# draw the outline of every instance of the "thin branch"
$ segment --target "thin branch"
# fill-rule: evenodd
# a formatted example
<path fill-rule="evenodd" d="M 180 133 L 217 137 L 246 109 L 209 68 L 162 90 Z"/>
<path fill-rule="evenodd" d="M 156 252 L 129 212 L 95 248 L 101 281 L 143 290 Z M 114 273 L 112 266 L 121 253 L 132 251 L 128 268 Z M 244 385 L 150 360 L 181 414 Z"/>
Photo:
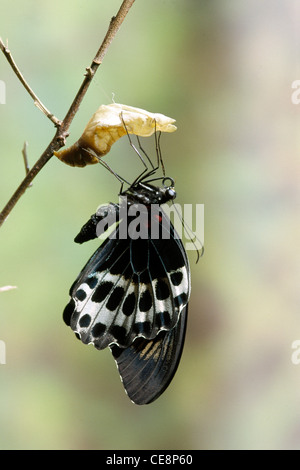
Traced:
<path fill-rule="evenodd" d="M 25 168 L 26 175 L 30 170 L 30 168 L 29 166 L 27 152 L 28 142 L 26 141 L 25 140 L 24 145 L 22 151 L 22 152 Z"/>
<path fill-rule="evenodd" d="M 91 66 L 86 69 L 87 72 L 81 86 L 70 107 L 64 119 L 57 128 L 55 135 L 41 156 L 28 173 L 8 202 L 0 214 L 0 226 L 2 225 L 20 198 L 24 193 L 35 177 L 53 155 L 53 152 L 58 150 L 63 146 L 68 135 L 69 128 L 76 114 L 90 84 L 98 68 L 102 62 L 111 43 L 119 29 L 135 0 L 124 0 L 116 16 L 111 19 L 109 27 L 105 37 L 95 57 L 92 62 Z"/>
<path fill-rule="evenodd" d="M 98 68 L 102 63 L 103 60 L 110 45 L 129 11 L 135 0 L 124 0 L 116 16 L 111 19 L 109 27 L 105 37 L 97 53 L 92 62 L 91 66 L 86 69 L 85 78 L 70 108 L 61 124 L 61 134 L 65 139 L 67 136 L 66 130 L 68 130 L 73 119 L 78 110 L 80 105 L 89 86 Z"/>
<path fill-rule="evenodd" d="M 29 165 L 27 152 L 28 142 L 26 141 L 25 140 L 24 145 L 22 151 L 23 159 L 25 167 L 25 171 L 26 175 L 28 174 L 30 170 L 30 166 Z M 31 188 L 32 184 L 32 183 L 30 183 L 29 185 Z"/>
<path fill-rule="evenodd" d="M 7 46 L 6 47 L 1 38 L 0 37 L 0 49 L 4 54 L 12 68 L 24 87 L 33 99 L 35 104 L 56 126 L 60 124 L 60 122 L 43 104 L 28 84 L 25 79 L 14 60 L 10 51 Z"/>

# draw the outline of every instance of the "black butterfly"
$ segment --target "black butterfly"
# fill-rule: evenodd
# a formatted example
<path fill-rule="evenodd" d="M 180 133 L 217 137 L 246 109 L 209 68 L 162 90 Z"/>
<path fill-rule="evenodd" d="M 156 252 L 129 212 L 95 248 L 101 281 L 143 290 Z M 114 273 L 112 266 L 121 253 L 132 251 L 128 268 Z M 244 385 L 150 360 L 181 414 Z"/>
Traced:
<path fill-rule="evenodd" d="M 173 179 L 165 178 L 148 179 L 156 168 L 138 178 L 125 191 L 121 190 L 119 204 L 110 204 L 99 209 L 82 228 L 74 242 L 81 243 L 99 236 L 115 223 L 116 225 L 113 231 L 92 256 L 80 273 L 70 289 L 71 298 L 63 313 L 64 321 L 85 344 L 93 344 L 98 350 L 109 346 L 117 364 L 124 387 L 130 399 L 137 404 L 147 404 L 152 402 L 162 394 L 171 381 L 178 367 L 184 342 L 190 293 L 190 272 L 188 259 L 183 245 L 172 224 L 160 206 L 176 197 Z M 134 233 L 128 233 L 132 223 L 136 229 Z M 162 181 L 161 186 L 156 186 L 152 183 L 158 180 Z"/>

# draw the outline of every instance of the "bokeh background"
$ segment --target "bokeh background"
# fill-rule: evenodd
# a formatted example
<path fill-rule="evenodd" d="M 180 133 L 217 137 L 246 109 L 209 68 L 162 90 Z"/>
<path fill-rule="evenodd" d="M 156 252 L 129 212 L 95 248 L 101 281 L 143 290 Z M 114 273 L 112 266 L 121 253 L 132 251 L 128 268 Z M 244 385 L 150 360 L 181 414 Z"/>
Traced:
<path fill-rule="evenodd" d="M 205 253 L 197 265 L 195 253 L 191 252 L 192 292 L 186 343 L 180 367 L 169 389 L 153 404 L 139 407 L 131 403 L 124 392 L 111 353 L 82 345 L 62 322 L 62 311 L 68 299 L 68 288 L 98 244 L 97 240 L 80 246 L 73 243 L 74 236 L 101 202 L 116 201 L 119 185 L 100 165 L 75 170 L 53 158 L 40 173 L 0 230 L 0 286 L 15 285 L 18 289 L 0 293 L 0 339 L 6 343 L 7 363 L 0 366 L 0 449 L 300 449 L 300 365 L 292 364 L 292 343 L 300 338 L 299 254 L 300 218 L 300 105 L 292 103 L 292 82 L 300 78 L 300 12 L 298 0 L 229 0 L 136 0 L 101 66 L 72 125 L 68 144 L 76 141 L 97 106 L 115 101 L 162 113 L 177 119 L 178 132 L 163 136 L 162 147 L 167 172 L 176 179 L 177 203 L 205 203 Z M 0 36 L 8 41 L 14 57 L 34 91 L 58 118 L 63 118 L 107 29 L 111 17 L 117 12 L 122 0 L 43 0 L 0 0 Z M 6 83 L 6 104 L 0 104 L 0 199 L 2 208 L 24 176 L 21 150 L 26 139 L 30 164 L 36 161 L 54 134 L 53 125 L 37 110 L 1 54 L 0 59 L 0 79 Z M 120 173 L 132 179 L 141 169 L 125 138 L 113 146 L 107 161 Z"/>

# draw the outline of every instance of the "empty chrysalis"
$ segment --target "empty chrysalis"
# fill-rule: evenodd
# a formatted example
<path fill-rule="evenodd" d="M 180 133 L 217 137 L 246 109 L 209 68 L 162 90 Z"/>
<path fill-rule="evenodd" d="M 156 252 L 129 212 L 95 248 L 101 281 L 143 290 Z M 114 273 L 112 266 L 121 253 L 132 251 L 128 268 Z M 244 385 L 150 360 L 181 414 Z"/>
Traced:
<path fill-rule="evenodd" d="M 108 153 L 113 143 L 123 136 L 127 133 L 143 137 L 151 136 L 156 131 L 169 132 L 173 132 L 178 128 L 173 124 L 175 120 L 159 113 L 152 113 L 142 109 L 115 103 L 108 105 L 101 105 L 91 118 L 78 141 L 68 148 L 55 152 L 54 155 L 66 164 L 73 166 L 83 167 L 89 164 L 93 164 L 98 163 L 100 158 Z"/>

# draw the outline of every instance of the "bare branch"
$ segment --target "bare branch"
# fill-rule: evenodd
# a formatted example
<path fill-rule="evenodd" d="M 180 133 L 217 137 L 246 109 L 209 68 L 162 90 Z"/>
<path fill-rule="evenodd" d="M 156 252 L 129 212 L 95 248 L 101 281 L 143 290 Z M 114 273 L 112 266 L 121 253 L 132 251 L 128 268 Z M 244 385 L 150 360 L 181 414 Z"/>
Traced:
<path fill-rule="evenodd" d="M 105 37 L 90 66 L 86 70 L 85 78 L 74 100 L 61 125 L 62 136 L 67 137 L 66 133 L 66 129 L 68 129 L 75 115 L 94 76 L 99 66 L 101 65 L 104 58 L 109 47 L 135 0 L 124 0 L 116 16 L 111 19 L 109 27 Z"/>
<path fill-rule="evenodd" d="M 0 37 L 0 49 L 1 49 L 12 68 L 24 87 L 33 99 L 35 104 L 56 126 L 60 124 L 60 122 L 43 104 L 28 84 L 25 79 L 14 60 L 9 49 L 3 42 Z"/>
<path fill-rule="evenodd" d="M 111 19 L 109 27 L 105 37 L 95 57 L 92 62 L 91 66 L 86 69 L 85 77 L 63 121 L 59 124 L 55 135 L 41 156 L 28 173 L 8 202 L 0 214 L 0 226 L 2 225 L 20 198 L 24 193 L 35 177 L 43 167 L 50 159 L 53 155 L 53 152 L 58 150 L 63 146 L 68 135 L 69 128 L 76 114 L 90 84 L 109 47 L 135 0 L 124 0 L 116 16 Z"/>
<path fill-rule="evenodd" d="M 28 142 L 26 141 L 25 140 L 24 145 L 22 151 L 23 158 L 25 167 L 25 171 L 26 175 L 28 174 L 30 170 L 30 166 L 29 165 L 27 152 Z M 29 185 L 31 188 L 32 184 L 32 183 L 30 183 Z"/>
<path fill-rule="evenodd" d="M 27 152 L 28 142 L 26 141 L 25 140 L 24 145 L 22 151 L 22 152 L 25 168 L 26 175 L 30 170 L 30 168 L 29 166 Z"/>

